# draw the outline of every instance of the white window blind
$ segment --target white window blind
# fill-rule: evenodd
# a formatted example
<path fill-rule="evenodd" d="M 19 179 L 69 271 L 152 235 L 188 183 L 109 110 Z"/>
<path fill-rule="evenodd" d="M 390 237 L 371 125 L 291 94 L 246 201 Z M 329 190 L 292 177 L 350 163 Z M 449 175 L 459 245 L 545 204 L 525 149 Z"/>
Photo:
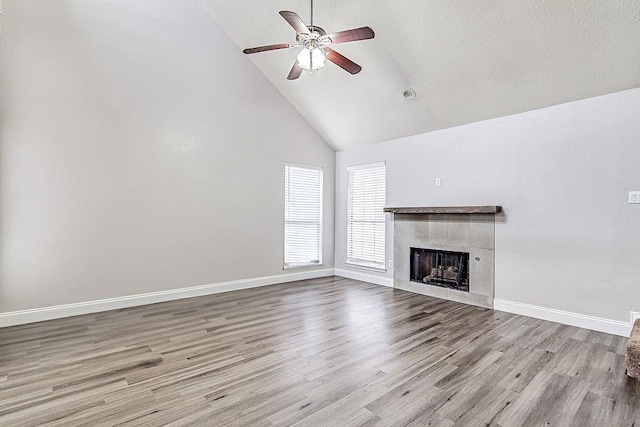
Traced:
<path fill-rule="evenodd" d="M 322 206 L 323 169 L 316 167 L 286 164 L 285 169 L 285 213 L 284 264 L 285 268 L 308 265 L 321 265 Z"/>
<path fill-rule="evenodd" d="M 347 264 L 383 269 L 385 268 L 385 215 L 384 210 L 386 195 L 386 166 L 384 162 L 348 167 L 348 201 L 347 224 Z"/>

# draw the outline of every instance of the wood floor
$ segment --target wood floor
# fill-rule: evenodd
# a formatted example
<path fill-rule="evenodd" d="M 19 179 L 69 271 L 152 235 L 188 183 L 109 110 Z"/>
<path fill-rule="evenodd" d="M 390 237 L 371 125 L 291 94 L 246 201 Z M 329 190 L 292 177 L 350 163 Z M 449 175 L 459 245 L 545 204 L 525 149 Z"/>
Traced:
<path fill-rule="evenodd" d="M 150 426 L 168 425 L 245 426 L 293 425 L 324 426 L 503 426 L 546 425 L 569 426 L 640 426 L 640 385 L 624 375 L 624 338 L 515 315 L 474 307 L 342 278 L 333 277 L 253 289 L 8 328 L 0 329 L 0 426 L 56 425 L 73 426 L 121 425 Z"/>

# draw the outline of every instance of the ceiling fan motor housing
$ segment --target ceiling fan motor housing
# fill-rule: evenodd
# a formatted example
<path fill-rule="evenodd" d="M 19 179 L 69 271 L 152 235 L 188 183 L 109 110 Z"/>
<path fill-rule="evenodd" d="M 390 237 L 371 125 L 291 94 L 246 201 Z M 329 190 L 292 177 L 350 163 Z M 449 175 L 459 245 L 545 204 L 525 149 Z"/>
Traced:
<path fill-rule="evenodd" d="M 322 28 L 314 26 L 309 27 L 309 33 L 298 33 L 296 36 L 296 40 L 300 46 L 304 47 L 310 50 L 320 47 L 321 48 L 326 42 L 330 42 L 330 39 L 324 40 L 321 38 L 326 36 L 326 32 Z"/>

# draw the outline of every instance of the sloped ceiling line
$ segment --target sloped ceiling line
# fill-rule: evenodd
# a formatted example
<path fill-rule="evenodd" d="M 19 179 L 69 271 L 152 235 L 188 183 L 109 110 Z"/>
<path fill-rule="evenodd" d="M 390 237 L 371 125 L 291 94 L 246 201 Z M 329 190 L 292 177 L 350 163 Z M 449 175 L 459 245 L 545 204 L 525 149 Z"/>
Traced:
<path fill-rule="evenodd" d="M 376 33 L 376 39 L 340 45 L 338 51 L 363 67 L 362 73 L 352 76 L 331 63 L 313 76 L 304 75 L 294 82 L 285 79 L 298 51 L 293 49 L 256 54 L 250 58 L 260 70 L 334 149 L 341 150 L 583 99 L 640 86 L 640 26 L 636 18 L 640 15 L 640 2 L 633 0 L 604 1 L 600 0 L 539 0 L 533 6 L 529 0 L 462 0 L 446 1 L 401 0 L 391 3 L 378 0 L 316 0 L 313 22 L 329 32 L 370 25 Z M 200 0 L 201 4 L 229 35 L 240 49 L 259 45 L 295 41 L 295 32 L 277 13 L 281 10 L 295 11 L 306 21 L 309 17 L 309 2 L 297 0 L 249 0 L 238 2 L 219 0 Z M 413 87 L 417 93 L 416 99 L 407 100 L 402 97 L 402 89 Z"/>

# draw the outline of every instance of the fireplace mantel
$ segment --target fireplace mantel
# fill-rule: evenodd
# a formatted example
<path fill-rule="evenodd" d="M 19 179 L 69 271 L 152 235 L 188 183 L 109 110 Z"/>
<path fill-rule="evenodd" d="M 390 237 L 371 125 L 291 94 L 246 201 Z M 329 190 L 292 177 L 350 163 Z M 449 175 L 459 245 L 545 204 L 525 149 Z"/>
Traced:
<path fill-rule="evenodd" d="M 502 206 L 450 206 L 448 207 L 385 207 L 383 211 L 397 214 L 496 214 L 502 212 Z"/>

